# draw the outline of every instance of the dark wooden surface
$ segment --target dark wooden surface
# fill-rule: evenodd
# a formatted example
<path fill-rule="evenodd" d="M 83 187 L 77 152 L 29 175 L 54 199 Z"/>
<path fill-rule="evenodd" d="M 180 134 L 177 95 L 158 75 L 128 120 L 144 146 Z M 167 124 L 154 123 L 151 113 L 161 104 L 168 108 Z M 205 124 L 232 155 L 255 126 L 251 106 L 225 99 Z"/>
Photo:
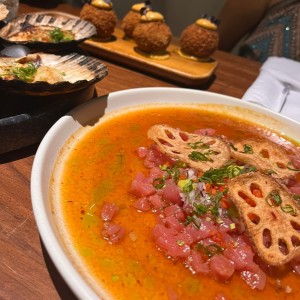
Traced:
<path fill-rule="evenodd" d="M 0 155 L 0 280 L 0 299 L 76 299 L 56 270 L 41 242 L 32 211 L 30 196 L 30 181 L 31 169 L 37 145 L 32 146 L 12 152 Z M 241 97 L 257 76 L 260 65 L 256 63 L 218 50 L 213 56 L 219 63 L 215 74 L 207 84 L 198 88 L 205 90 L 237 97 Z M 116 64 L 112 61 L 106 61 L 100 57 L 109 68 L 109 75 L 96 85 L 96 91 L 99 96 L 116 91 L 140 87 L 167 87 L 178 86 L 173 83 L 133 70 Z M 78 15 L 79 9 L 64 4 L 47 8 L 51 10 L 58 10 Z M 20 12 L 40 11 L 45 8 L 30 5 L 26 2 L 20 6 Z M 34 1 L 39 5 L 42 1 Z"/>

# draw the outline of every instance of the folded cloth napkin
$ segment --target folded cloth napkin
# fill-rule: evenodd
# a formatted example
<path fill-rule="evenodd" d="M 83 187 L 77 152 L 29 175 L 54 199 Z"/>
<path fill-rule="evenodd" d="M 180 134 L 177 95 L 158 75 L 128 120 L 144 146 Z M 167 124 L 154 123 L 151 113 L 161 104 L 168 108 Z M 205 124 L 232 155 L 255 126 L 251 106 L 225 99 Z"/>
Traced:
<path fill-rule="evenodd" d="M 246 92 L 242 98 L 243 100 L 263 106 L 271 110 L 282 114 L 300 123 L 300 63 L 283 57 L 269 57 L 262 66 L 258 77 Z"/>

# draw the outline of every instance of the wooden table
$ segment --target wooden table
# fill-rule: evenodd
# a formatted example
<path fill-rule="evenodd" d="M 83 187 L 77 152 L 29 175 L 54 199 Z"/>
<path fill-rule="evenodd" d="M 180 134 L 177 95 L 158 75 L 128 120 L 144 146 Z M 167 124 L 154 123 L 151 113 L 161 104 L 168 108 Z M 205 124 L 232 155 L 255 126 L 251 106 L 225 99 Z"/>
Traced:
<path fill-rule="evenodd" d="M 55 268 L 48 255 L 39 236 L 32 211 L 30 196 L 30 181 L 31 169 L 37 144 L 27 148 L 0 155 L 0 280 L 0 299 L 76 299 Z M 211 82 L 200 88 L 210 91 L 236 97 L 241 97 L 257 76 L 260 65 L 256 63 L 218 50 L 213 57 L 220 63 Z M 131 70 L 108 61 L 103 60 L 109 68 L 109 76 L 96 85 L 97 94 L 102 95 L 120 90 L 141 87 L 169 87 L 176 86 L 174 83 L 162 80 Z M 78 14 L 78 9 L 62 3 L 56 7 L 49 8 L 71 13 Z M 34 7 L 27 4 L 20 4 L 20 12 L 41 11 L 41 7 Z M 34 1 L 38 3 L 45 1 Z"/>

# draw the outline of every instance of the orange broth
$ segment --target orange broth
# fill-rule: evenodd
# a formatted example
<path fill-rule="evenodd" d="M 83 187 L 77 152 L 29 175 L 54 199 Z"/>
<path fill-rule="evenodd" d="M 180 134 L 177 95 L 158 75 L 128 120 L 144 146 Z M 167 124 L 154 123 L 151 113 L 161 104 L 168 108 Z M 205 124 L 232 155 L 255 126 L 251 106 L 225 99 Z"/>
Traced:
<path fill-rule="evenodd" d="M 300 293 L 299 276 L 292 273 L 275 274 L 273 278 L 268 275 L 266 286 L 263 291 L 252 290 L 236 272 L 228 283 L 222 283 L 208 276 L 192 274 L 185 266 L 166 257 L 163 252 L 156 248 L 151 231 L 156 222 L 154 213 L 148 212 L 138 212 L 131 204 L 136 198 L 129 194 L 130 183 L 138 172 L 146 172 L 143 162 L 137 155 L 136 151 L 138 147 L 151 145 L 152 141 L 147 138 L 147 131 L 153 124 L 166 124 L 190 132 L 202 128 L 214 128 L 217 135 L 224 135 L 233 140 L 242 138 L 270 135 L 270 131 L 238 119 L 232 119 L 226 116 L 193 108 L 167 107 L 152 108 L 129 112 L 107 120 L 86 133 L 79 142 L 74 144 L 66 158 L 59 183 L 60 187 L 59 195 L 64 222 L 73 245 L 92 276 L 110 294 L 112 299 L 124 299 L 129 300 L 144 299 L 161 300 L 168 299 L 175 292 L 182 299 L 214 299 L 219 294 L 225 296 L 226 300 L 233 299 L 237 300 L 242 299 L 295 299 Z M 102 238 L 101 232 L 103 225 L 100 214 L 104 201 L 116 203 L 121 209 L 114 219 L 115 223 L 120 224 L 126 228 L 126 237 L 120 244 L 110 244 Z M 291 288 L 291 292 L 287 293 L 282 289 L 276 289 L 276 279 L 280 279 L 282 284 Z"/>

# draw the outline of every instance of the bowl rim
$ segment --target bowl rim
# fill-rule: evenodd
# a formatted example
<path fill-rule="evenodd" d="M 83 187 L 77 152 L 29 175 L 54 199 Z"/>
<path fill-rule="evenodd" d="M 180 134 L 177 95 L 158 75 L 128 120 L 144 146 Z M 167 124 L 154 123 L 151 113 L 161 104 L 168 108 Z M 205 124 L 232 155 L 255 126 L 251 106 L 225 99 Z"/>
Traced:
<path fill-rule="evenodd" d="M 111 93 L 94 99 L 84 103 L 71 110 L 68 114 L 60 118 L 49 130 L 44 137 L 39 146 L 35 155 L 32 168 L 30 189 L 31 195 L 31 201 L 34 215 L 38 230 L 44 245 L 51 259 L 59 272 L 67 284 L 79 299 L 99 299 L 99 296 L 80 274 L 59 242 L 49 216 L 52 212 L 47 211 L 47 202 L 50 199 L 45 199 L 43 184 L 43 178 L 51 175 L 53 167 L 53 163 L 63 143 L 75 130 L 81 126 L 77 119 L 81 114 L 86 114 L 85 119 L 90 118 L 88 110 L 92 111 L 91 114 L 97 115 L 97 106 L 107 104 L 105 114 L 109 113 L 116 110 L 145 103 L 158 103 L 170 98 L 182 99 L 179 103 L 192 103 L 187 99 L 201 96 L 208 99 L 212 99 L 216 103 L 227 105 L 228 104 L 252 110 L 263 115 L 271 116 L 290 127 L 294 127 L 300 132 L 300 124 L 293 120 L 273 112 L 261 106 L 243 101 L 237 98 L 211 92 L 186 88 L 168 87 L 148 87 L 123 90 Z M 60 144 L 56 140 L 59 135 Z M 170 104 L 175 101 L 170 99 Z M 49 181 L 47 183 L 47 185 L 49 190 Z M 300 135 L 298 134 L 299 141 L 300 143 Z"/>
<path fill-rule="evenodd" d="M 78 16 L 63 12 L 57 11 L 38 11 L 36 12 L 24 13 L 14 18 L 8 22 L 2 27 L 0 28 L 0 40 L 3 44 L 8 45 L 23 45 L 27 46 L 31 49 L 38 50 L 58 50 L 56 51 L 62 50 L 66 47 L 72 47 L 77 45 L 88 39 L 93 37 L 96 33 L 96 26 L 89 21 L 81 19 Z M 30 40 L 26 41 L 13 41 L 7 38 L 1 34 L 1 32 L 10 26 L 15 22 L 19 22 L 27 16 L 38 16 L 56 18 L 63 18 L 70 21 L 74 20 L 79 21 L 86 24 L 86 26 L 90 26 L 91 31 L 89 35 L 79 38 L 70 40 L 65 40 L 58 42 L 47 42 Z M 27 21 L 25 20 L 22 22 L 24 23 Z"/>

